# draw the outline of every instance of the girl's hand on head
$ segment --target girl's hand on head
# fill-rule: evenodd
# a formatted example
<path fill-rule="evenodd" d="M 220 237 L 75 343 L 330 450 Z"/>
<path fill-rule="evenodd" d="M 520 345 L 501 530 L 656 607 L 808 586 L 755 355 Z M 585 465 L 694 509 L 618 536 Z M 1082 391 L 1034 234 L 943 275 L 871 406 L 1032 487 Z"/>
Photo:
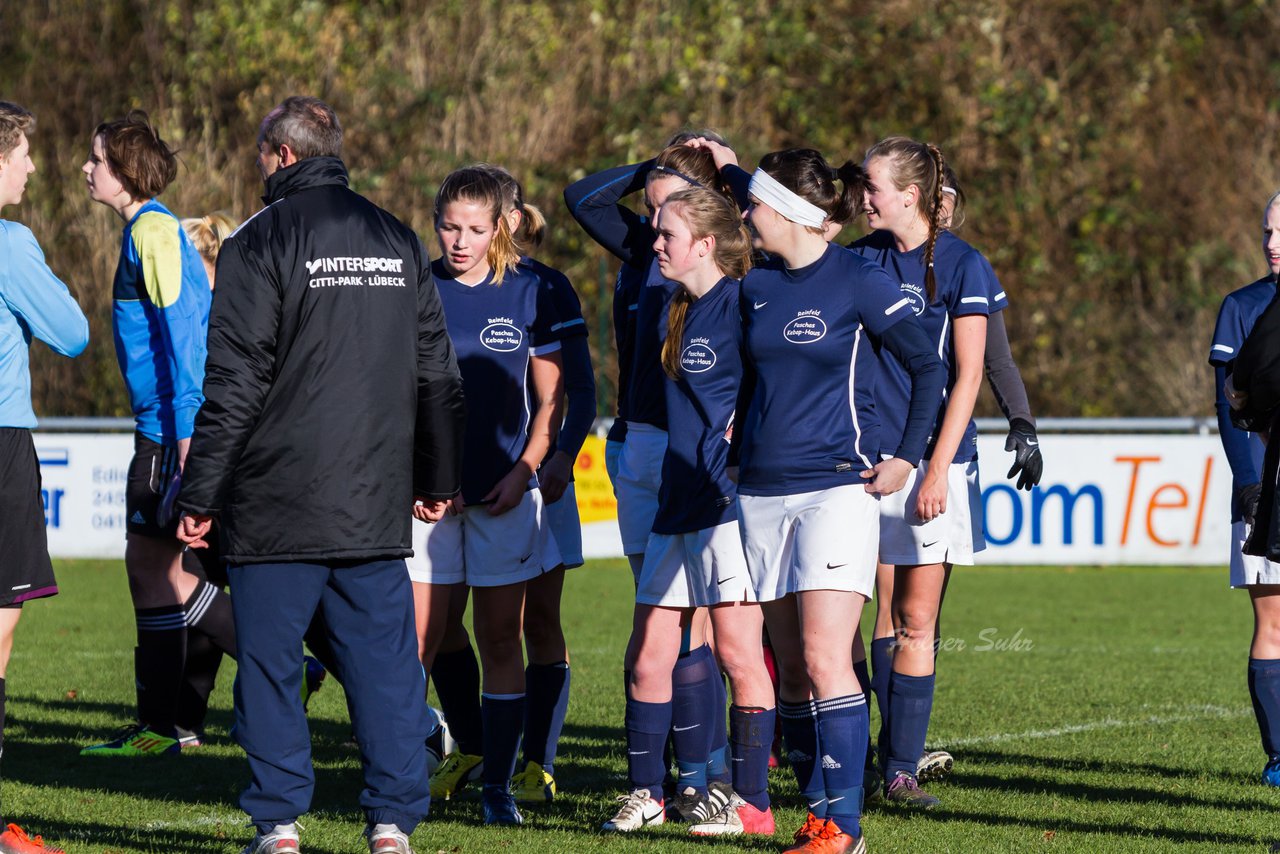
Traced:
<path fill-rule="evenodd" d="M 717 169 L 722 169 L 727 165 L 738 165 L 738 159 L 736 153 L 728 146 L 703 137 L 698 137 L 685 143 L 688 147 L 704 149 L 710 152 Z"/>

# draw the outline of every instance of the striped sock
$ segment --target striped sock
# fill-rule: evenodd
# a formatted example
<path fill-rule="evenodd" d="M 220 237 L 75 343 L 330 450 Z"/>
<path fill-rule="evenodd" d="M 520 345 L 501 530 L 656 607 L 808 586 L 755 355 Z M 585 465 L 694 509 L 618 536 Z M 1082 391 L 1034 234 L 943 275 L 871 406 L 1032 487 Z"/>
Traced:
<path fill-rule="evenodd" d="M 819 700 L 815 703 L 821 753 L 821 772 L 827 804 L 826 816 L 845 833 L 854 837 L 861 836 L 860 820 L 865 752 L 868 741 L 869 718 L 865 695 L 859 693 L 835 698 Z"/>
<path fill-rule="evenodd" d="M 204 635 L 224 653 L 234 658 L 236 654 L 236 637 L 231 600 L 229 595 L 209 582 L 201 579 L 183 607 L 188 629 L 194 629 Z"/>
<path fill-rule="evenodd" d="M 826 817 L 826 793 L 818 757 L 818 733 L 816 712 L 811 701 L 806 700 L 798 703 L 778 702 L 777 713 L 781 720 L 786 751 L 801 793 L 807 803 L 809 812 L 819 817 Z"/>

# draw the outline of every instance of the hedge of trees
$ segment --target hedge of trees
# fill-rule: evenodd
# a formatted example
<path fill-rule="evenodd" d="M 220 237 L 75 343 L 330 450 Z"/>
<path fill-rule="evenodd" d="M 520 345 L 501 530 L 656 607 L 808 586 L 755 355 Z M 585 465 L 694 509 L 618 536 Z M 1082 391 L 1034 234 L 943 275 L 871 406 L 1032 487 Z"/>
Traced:
<path fill-rule="evenodd" d="M 37 410 L 46 414 L 128 414 L 110 335 L 110 283 L 118 252 L 120 222 L 88 200 L 79 172 L 96 122 L 142 107 L 181 150 L 185 168 L 162 200 L 182 216 L 222 210 L 243 219 L 260 206 L 253 142 L 260 117 L 286 94 L 312 93 L 334 103 L 347 128 L 346 156 L 355 187 L 412 224 L 434 250 L 430 201 L 447 171 L 474 160 L 502 163 L 519 175 L 552 224 L 540 258 L 568 272 L 582 293 L 601 367 L 602 411 L 608 411 L 613 363 L 607 325 L 613 262 L 570 221 L 559 197 L 564 185 L 593 170 L 650 156 L 671 131 L 684 126 L 716 128 L 730 138 L 747 165 L 774 149 L 808 144 L 836 159 L 855 158 L 882 135 L 904 133 L 942 145 L 971 199 L 962 235 L 987 253 L 1013 300 L 1007 325 L 1035 407 L 1043 416 L 1184 415 L 1212 410 L 1206 345 L 1221 296 L 1265 273 L 1260 244 L 1260 208 L 1280 183 L 1277 136 L 1280 131 L 1280 9 L 1268 0 L 1044 0 L 1035 4 L 1008 0 L 733 0 L 506 0 L 202 0 L 106 0 L 96 4 L 48 0 L 6 5 L 0 35 L 0 98 L 19 101 L 39 115 L 33 147 L 39 170 L 23 205 L 4 213 L 31 226 L 91 317 L 93 341 L 87 355 L 69 363 L 37 347 L 33 359 Z"/>

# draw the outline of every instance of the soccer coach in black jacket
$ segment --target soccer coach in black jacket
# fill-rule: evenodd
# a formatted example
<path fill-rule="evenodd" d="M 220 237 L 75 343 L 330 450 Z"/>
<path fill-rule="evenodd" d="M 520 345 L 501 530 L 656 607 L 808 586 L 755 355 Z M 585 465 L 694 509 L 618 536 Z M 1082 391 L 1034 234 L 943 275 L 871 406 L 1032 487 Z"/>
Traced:
<path fill-rule="evenodd" d="M 247 753 L 253 779 L 240 800 L 259 832 L 246 853 L 298 851 L 296 819 L 309 808 L 314 783 L 308 729 L 299 693 L 302 637 L 317 610 L 323 616 L 340 668 L 363 760 L 366 787 L 362 794 L 371 852 L 408 853 L 407 836 L 427 813 L 425 681 L 417 650 L 412 594 L 403 558 L 411 554 L 410 516 L 437 520 L 459 487 L 463 420 L 461 381 L 425 249 L 412 230 L 350 189 L 341 154 L 342 129 L 332 109 L 315 98 L 289 97 L 262 122 L 258 144 L 267 205 L 223 244 L 210 323 L 204 394 L 177 504 L 185 513 L 179 535 L 198 546 L 217 517 L 227 560 L 240 649 L 235 699 L 235 736 Z"/>

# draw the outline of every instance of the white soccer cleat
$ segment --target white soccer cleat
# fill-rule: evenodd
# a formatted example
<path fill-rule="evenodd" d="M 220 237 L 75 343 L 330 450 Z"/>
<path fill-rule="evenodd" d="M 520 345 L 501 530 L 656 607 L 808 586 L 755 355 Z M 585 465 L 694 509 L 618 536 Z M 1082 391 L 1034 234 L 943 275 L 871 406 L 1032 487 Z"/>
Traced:
<path fill-rule="evenodd" d="M 661 825 L 665 820 L 663 801 L 653 799 L 649 789 L 636 789 L 627 795 L 617 797 L 622 804 L 614 817 L 602 825 L 602 830 L 610 832 L 630 832 L 649 826 Z"/>

